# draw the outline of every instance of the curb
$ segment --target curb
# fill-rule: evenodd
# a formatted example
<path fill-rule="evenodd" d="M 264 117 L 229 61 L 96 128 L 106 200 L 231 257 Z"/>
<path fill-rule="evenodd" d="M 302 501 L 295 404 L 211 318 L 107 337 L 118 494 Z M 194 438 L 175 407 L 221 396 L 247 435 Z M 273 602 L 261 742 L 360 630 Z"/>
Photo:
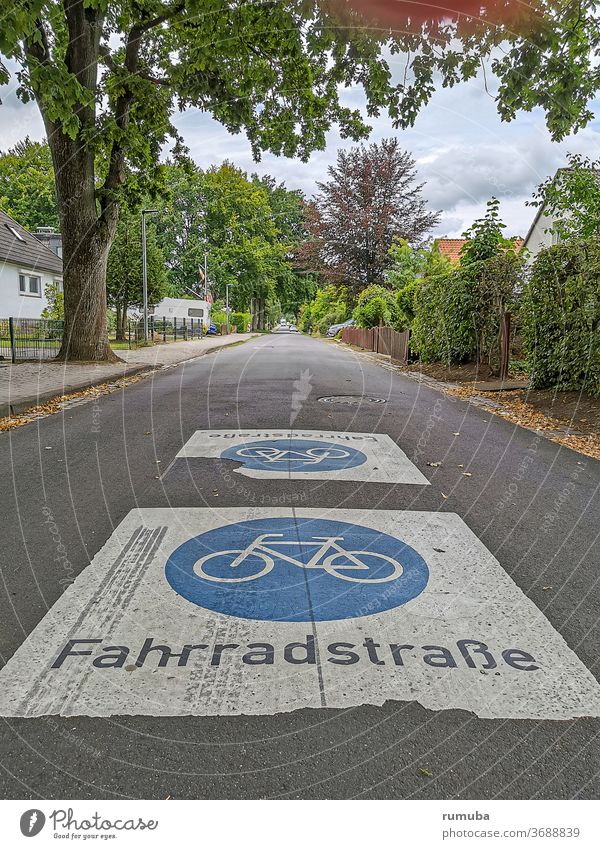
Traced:
<path fill-rule="evenodd" d="M 169 369 L 197 359 L 235 345 L 244 344 L 262 334 L 253 334 L 250 338 L 242 340 L 232 340 L 199 353 L 195 353 L 187 358 L 168 364 L 153 364 L 133 365 L 113 374 L 100 376 L 96 378 L 90 378 L 71 383 L 65 383 L 61 391 L 51 390 L 44 392 L 40 392 L 22 399 L 14 403 L 8 402 L 0 402 L 0 418 L 18 415 L 34 407 L 39 406 L 61 396 L 73 393 L 100 385 L 146 372 L 154 372 Z"/>

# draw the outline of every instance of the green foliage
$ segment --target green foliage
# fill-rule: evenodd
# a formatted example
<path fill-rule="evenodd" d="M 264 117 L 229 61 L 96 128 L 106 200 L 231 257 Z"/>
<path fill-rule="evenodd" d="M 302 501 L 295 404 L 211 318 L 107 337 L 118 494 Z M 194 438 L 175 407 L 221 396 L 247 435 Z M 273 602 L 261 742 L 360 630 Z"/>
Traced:
<path fill-rule="evenodd" d="M 416 278 L 408 283 L 399 290 L 396 296 L 397 314 L 397 323 L 401 329 L 407 329 L 411 327 L 415 316 L 415 299 L 417 291 L 422 282 L 422 278 Z"/>
<path fill-rule="evenodd" d="M 386 271 L 385 280 L 394 289 L 401 290 L 417 278 L 424 275 L 431 251 L 423 247 L 414 247 L 405 239 L 395 238 L 388 252 L 392 261 L 390 268 Z"/>
<path fill-rule="evenodd" d="M 61 288 L 57 283 L 49 283 L 45 289 L 44 294 L 47 301 L 47 305 L 40 314 L 42 318 L 57 320 L 64 320 L 64 295 Z"/>
<path fill-rule="evenodd" d="M 563 390 L 585 390 L 593 395 L 600 396 L 600 288 L 598 284 L 600 277 L 600 244 L 596 238 L 582 243 L 556 245 L 540 251 L 534 262 L 524 290 L 522 315 L 524 339 L 532 384 L 536 389 L 549 387 Z"/>
<path fill-rule="evenodd" d="M 0 154 L 0 208 L 28 230 L 33 231 L 44 226 L 59 228 L 53 165 L 48 145 L 44 142 L 33 142 L 27 137 L 13 148 Z"/>
<path fill-rule="evenodd" d="M 250 326 L 252 317 L 250 313 L 245 313 L 238 312 L 231 314 L 230 320 L 231 324 L 236 326 L 238 332 L 243 333 L 247 332 Z"/>
<path fill-rule="evenodd" d="M 396 324 L 399 330 L 411 327 L 415 313 L 415 296 L 417 289 L 426 275 L 449 270 L 450 266 L 449 260 L 440 254 L 438 248 L 415 247 L 405 240 L 401 239 L 395 239 L 389 251 L 392 261 L 390 269 L 386 273 L 386 282 L 397 290 L 396 303 L 397 311 Z"/>
<path fill-rule="evenodd" d="M 123 212 L 108 258 L 107 275 L 107 303 L 116 309 L 117 317 L 117 330 L 118 338 L 122 338 L 127 317 L 127 310 L 132 307 L 142 308 L 143 301 L 141 241 L 141 222 L 139 212 L 126 211 Z M 148 306 L 153 306 L 165 296 L 166 273 L 164 259 L 157 242 L 154 224 L 146 223 Z"/>
<path fill-rule="evenodd" d="M 396 295 L 392 290 L 378 284 L 372 284 L 364 289 L 360 294 L 357 300 L 357 304 L 352 315 L 358 327 L 370 328 L 382 324 L 397 327 L 399 319 Z"/>
<path fill-rule="evenodd" d="M 480 261 L 458 266 L 429 275 L 415 291 L 415 314 L 412 326 L 411 345 L 424 362 L 442 361 L 449 365 L 476 359 L 480 362 L 486 362 L 493 371 L 498 365 L 500 328 L 502 313 L 512 307 L 522 270 L 522 260 L 509 252 Z"/>
<path fill-rule="evenodd" d="M 460 261 L 462 265 L 489 259 L 508 250 L 514 251 L 514 240 L 506 239 L 502 234 L 505 227 L 499 215 L 499 200 L 493 197 L 487 204 L 485 217 L 476 220 L 473 224 L 462 236 L 468 240 L 461 250 Z"/>
<path fill-rule="evenodd" d="M 600 235 L 600 160 L 593 160 L 577 155 L 567 153 L 568 167 L 560 169 L 554 177 L 549 178 L 539 186 L 534 195 L 534 200 L 528 203 L 532 206 L 544 206 L 544 212 L 553 219 L 550 230 L 563 241 L 591 239 Z"/>
<path fill-rule="evenodd" d="M 331 324 L 343 322 L 347 317 L 348 310 L 347 303 L 347 293 L 345 289 L 330 285 L 325 288 L 317 290 L 314 300 L 308 304 L 302 305 L 299 318 L 299 328 L 304 331 L 317 329 L 323 335 Z"/>
<path fill-rule="evenodd" d="M 211 322 L 219 328 L 222 324 L 226 324 L 227 318 L 227 313 L 223 310 L 215 310 L 211 310 L 210 318 Z"/>
<path fill-rule="evenodd" d="M 415 313 L 412 325 L 411 348 L 418 353 L 423 362 L 443 361 L 449 364 L 468 360 L 473 357 L 476 347 L 474 329 L 471 319 L 474 311 L 474 302 L 473 281 L 463 268 L 457 267 L 448 272 L 442 272 L 429 276 L 417 290 L 414 297 Z"/>

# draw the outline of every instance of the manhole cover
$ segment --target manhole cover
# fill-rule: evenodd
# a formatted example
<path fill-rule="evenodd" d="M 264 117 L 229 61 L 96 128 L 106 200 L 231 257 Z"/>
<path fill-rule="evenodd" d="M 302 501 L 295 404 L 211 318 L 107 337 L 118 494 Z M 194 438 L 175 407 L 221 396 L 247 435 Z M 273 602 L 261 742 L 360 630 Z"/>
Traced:
<path fill-rule="evenodd" d="M 339 396 L 328 396 L 319 398 L 320 403 L 335 404 L 353 406 L 358 406 L 362 404 L 382 404 L 386 403 L 386 399 L 364 396 L 341 395 Z"/>

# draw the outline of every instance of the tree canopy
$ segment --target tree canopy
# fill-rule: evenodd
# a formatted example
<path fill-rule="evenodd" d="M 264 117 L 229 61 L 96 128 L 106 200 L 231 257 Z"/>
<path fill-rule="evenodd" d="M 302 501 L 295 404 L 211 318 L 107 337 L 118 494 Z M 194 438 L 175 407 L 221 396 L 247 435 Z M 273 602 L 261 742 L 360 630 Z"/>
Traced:
<path fill-rule="evenodd" d="M 44 121 L 54 163 L 65 260 L 65 335 L 61 358 L 108 359 L 111 355 L 105 329 L 105 275 L 109 247 L 116 231 L 120 202 L 133 203 L 151 191 L 160 172 L 159 153 L 170 137 L 178 138 L 171 119 L 176 108 L 198 107 L 234 133 L 245 131 L 256 159 L 263 150 L 306 159 L 313 150 L 324 148 L 328 129 L 336 123 L 343 138 L 366 138 L 369 118 L 386 109 L 397 127 L 409 127 L 438 86 L 451 86 L 474 77 L 485 60 L 499 79 L 497 106 L 503 120 L 512 119 L 518 110 L 542 106 L 554 139 L 585 125 L 593 116 L 587 104 L 600 85 L 600 67 L 593 59 L 599 36 L 593 2 L 538 0 L 526 8 L 513 4 L 508 25 L 498 26 L 491 11 L 508 5 L 502 0 L 491 0 L 465 16 L 414 13 L 413 4 L 398 4 L 402 16 L 392 24 L 374 22 L 363 9 L 324 0 L 274 0 L 268 3 L 233 0 L 30 0 L 5 6 L 0 29 L 0 53 L 18 64 L 19 95 L 25 100 L 35 98 Z M 358 85 L 365 91 L 366 115 L 342 102 L 343 89 Z M 390 56 L 399 53 L 406 55 L 406 74 L 397 82 L 392 79 Z M 0 83 L 9 80 L 8 67 L 0 64 Z"/>

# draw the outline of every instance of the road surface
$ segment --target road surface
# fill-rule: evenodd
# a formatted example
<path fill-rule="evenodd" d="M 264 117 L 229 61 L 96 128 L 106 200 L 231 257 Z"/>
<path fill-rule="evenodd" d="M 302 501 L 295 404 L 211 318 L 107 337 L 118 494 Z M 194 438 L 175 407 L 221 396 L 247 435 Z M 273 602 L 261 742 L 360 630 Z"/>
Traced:
<path fill-rule="evenodd" d="M 1 794 L 6 798 L 595 798 L 599 797 L 599 608 L 598 555 L 600 463 L 330 344 L 283 331 L 175 368 L 0 436 L 3 465 L 1 630 Z"/>

